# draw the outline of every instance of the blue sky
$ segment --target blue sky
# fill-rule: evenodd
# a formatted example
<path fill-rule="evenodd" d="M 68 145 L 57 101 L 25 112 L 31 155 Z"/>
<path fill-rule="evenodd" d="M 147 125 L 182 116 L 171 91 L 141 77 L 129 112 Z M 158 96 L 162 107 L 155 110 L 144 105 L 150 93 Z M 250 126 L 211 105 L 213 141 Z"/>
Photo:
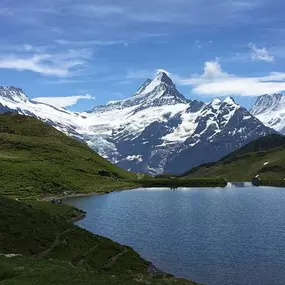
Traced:
<path fill-rule="evenodd" d="M 187 97 L 208 101 L 215 97 L 233 96 L 239 104 L 250 107 L 258 95 L 285 91 L 285 23 L 283 14 L 285 3 L 281 0 L 270 1 L 266 0 L 158 0 L 146 1 L 108 0 L 102 1 L 92 0 L 1 0 L 0 5 L 1 26 L 0 35 L 0 85 L 12 85 L 22 88 L 30 98 L 45 97 L 45 101 L 64 106 L 79 111 L 91 109 L 95 105 L 125 98 L 133 94 L 147 77 L 153 77 L 157 69 L 164 69 L 170 73 L 180 91 Z"/>

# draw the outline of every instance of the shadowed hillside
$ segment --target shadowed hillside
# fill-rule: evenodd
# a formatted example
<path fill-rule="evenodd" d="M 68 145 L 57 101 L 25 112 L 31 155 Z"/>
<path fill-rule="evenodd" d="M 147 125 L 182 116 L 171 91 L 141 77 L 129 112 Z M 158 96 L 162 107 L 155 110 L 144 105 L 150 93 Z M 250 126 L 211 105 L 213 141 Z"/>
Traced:
<path fill-rule="evenodd" d="M 268 185 L 281 185 L 285 184 L 284 180 L 285 176 L 285 137 L 280 135 L 273 134 L 259 139 L 250 143 L 244 147 L 228 155 L 216 163 L 209 163 L 193 169 L 183 175 L 184 178 L 207 177 L 221 177 L 225 178 L 229 181 L 250 181 L 257 176 Z"/>

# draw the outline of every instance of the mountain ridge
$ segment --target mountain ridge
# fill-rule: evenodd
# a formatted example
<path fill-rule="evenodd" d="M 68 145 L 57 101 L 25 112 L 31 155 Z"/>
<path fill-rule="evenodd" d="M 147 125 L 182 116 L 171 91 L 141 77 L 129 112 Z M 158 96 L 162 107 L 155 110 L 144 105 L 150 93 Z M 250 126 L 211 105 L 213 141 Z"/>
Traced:
<path fill-rule="evenodd" d="M 241 148 L 224 157 L 216 162 L 213 162 L 201 165 L 188 171 L 181 176 L 185 178 L 210 177 L 222 177 L 230 181 L 251 181 L 254 177 L 261 179 L 265 185 L 285 186 L 284 176 L 285 164 L 284 166 L 285 150 L 285 136 L 277 134 L 271 134 L 271 135 L 263 137 L 253 141 Z"/>
<path fill-rule="evenodd" d="M 274 93 L 276 94 L 266 94 L 261 96 L 257 98 L 256 102 L 250 110 L 250 113 L 257 117 L 261 121 L 267 126 L 273 128 L 280 133 L 285 134 L 285 94 L 280 94 Z"/>
<path fill-rule="evenodd" d="M 130 107 L 139 106 L 145 108 L 152 106 L 160 106 L 168 104 L 172 105 L 175 104 L 192 102 L 185 98 L 181 93 L 177 91 L 176 87 L 173 82 L 166 73 L 160 71 L 153 80 L 147 79 L 139 89 L 129 98 L 117 101 L 112 101 L 104 105 L 95 106 L 91 112 L 97 112 Z"/>
<path fill-rule="evenodd" d="M 113 163 L 127 170 L 138 172 L 144 172 L 154 175 L 170 172 L 182 173 L 187 169 L 208 161 L 219 159 L 230 152 L 257 138 L 271 133 L 275 131 L 265 126 L 244 108 L 237 104 L 232 97 L 228 97 L 223 100 L 215 99 L 207 103 L 201 101 L 187 99 L 179 92 L 170 77 L 164 72 L 158 72 L 153 80 L 147 80 L 131 97 L 103 105 L 97 106 L 88 112 L 76 113 L 60 108 L 56 108 L 46 104 L 34 102 L 30 100 L 18 103 L 11 100 L 6 100 L 0 93 L 0 113 L 11 111 L 28 116 L 33 116 L 53 126 L 68 135 L 85 142 L 93 149 Z"/>

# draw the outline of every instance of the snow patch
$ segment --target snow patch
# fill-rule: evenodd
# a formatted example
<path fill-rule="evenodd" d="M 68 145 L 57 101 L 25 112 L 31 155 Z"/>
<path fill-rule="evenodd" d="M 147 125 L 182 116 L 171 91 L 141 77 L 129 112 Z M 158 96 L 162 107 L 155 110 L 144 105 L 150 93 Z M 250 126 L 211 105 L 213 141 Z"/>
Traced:
<path fill-rule="evenodd" d="M 0 256 L 3 256 L 7 258 L 11 258 L 15 257 L 22 256 L 22 254 L 0 254 Z"/>
<path fill-rule="evenodd" d="M 133 156 L 128 156 L 127 155 L 126 160 L 132 161 L 136 160 L 140 162 L 142 162 L 143 161 L 142 156 L 143 155 L 131 155 Z"/>

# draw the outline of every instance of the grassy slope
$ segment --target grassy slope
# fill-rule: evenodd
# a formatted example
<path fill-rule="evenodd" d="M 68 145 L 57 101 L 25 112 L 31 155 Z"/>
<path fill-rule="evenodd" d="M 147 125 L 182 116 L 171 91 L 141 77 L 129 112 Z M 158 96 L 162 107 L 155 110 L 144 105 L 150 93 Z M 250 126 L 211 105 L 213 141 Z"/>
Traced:
<path fill-rule="evenodd" d="M 176 279 L 153 268 L 132 249 L 118 244 L 103 237 L 94 235 L 74 225 L 70 221 L 83 216 L 83 212 L 75 208 L 65 205 L 55 205 L 45 202 L 36 201 L 35 198 L 60 195 L 64 192 L 72 193 L 107 192 L 118 188 L 129 187 L 138 185 L 137 176 L 114 166 L 98 155 L 82 143 L 70 138 L 51 127 L 33 118 L 8 114 L 0 116 L 0 228 L 0 284 L 139 284 L 171 284 L 192 285 L 191 281 Z M 15 198 L 25 198 L 24 203 L 6 197 Z M 8 257 L 4 254 L 21 254 L 16 257 Z"/>
<path fill-rule="evenodd" d="M 56 260 L 48 260 L 36 261 L 33 259 L 25 257 L 20 257 L 6 258 L 0 255 L 0 268 L 4 271 L 0 272 L 0 284 L 3 285 L 76 285 L 139 285 L 147 284 L 152 285 L 169 285 L 173 284 L 180 285 L 195 284 L 185 280 L 176 280 L 169 278 L 154 278 L 141 276 L 139 275 L 133 279 L 120 276 L 97 273 L 78 268 L 73 268 L 70 264 Z"/>
<path fill-rule="evenodd" d="M 14 197 L 35 197 L 60 194 L 65 191 L 74 192 L 104 192 L 128 186 L 127 179 L 134 180 L 136 176 L 115 166 L 108 162 L 93 151 L 86 145 L 71 138 L 63 134 L 52 127 L 34 118 L 17 115 L 7 115 L 0 115 L 0 171 L 1 175 L 0 184 L 0 193 L 6 195 Z"/>
<path fill-rule="evenodd" d="M 49 202 L 45 201 L 29 200 L 24 200 L 25 204 L 32 206 L 34 209 L 39 210 L 46 213 L 51 216 L 64 219 L 68 221 L 74 221 L 84 219 L 87 213 L 70 205 L 65 204 L 61 204 L 55 205 Z"/>
<path fill-rule="evenodd" d="M 58 205 L 47 204 L 39 206 L 43 211 L 36 207 L 9 199 L 0 196 L 0 284 L 101 284 L 151 284 L 155 285 L 164 284 L 195 284 L 189 281 L 176 279 L 164 274 L 154 275 L 149 272 L 149 264 L 130 248 L 116 243 L 103 237 L 94 235 L 66 221 L 66 218 L 70 218 L 69 211 L 64 210 L 66 217 L 57 215 L 57 210 L 51 210 Z M 8 258 L 2 254 L 23 254 L 22 256 Z"/>
<path fill-rule="evenodd" d="M 272 180 L 283 184 L 285 173 L 285 137 L 278 135 L 271 135 L 252 142 L 239 150 L 225 157 L 216 163 L 212 163 L 206 164 L 191 170 L 183 176 L 188 178 L 199 177 L 223 177 L 230 181 L 251 181 L 256 175 L 260 175 L 261 180 L 267 181 L 270 185 Z M 268 162 L 265 166 L 264 164 Z"/>

